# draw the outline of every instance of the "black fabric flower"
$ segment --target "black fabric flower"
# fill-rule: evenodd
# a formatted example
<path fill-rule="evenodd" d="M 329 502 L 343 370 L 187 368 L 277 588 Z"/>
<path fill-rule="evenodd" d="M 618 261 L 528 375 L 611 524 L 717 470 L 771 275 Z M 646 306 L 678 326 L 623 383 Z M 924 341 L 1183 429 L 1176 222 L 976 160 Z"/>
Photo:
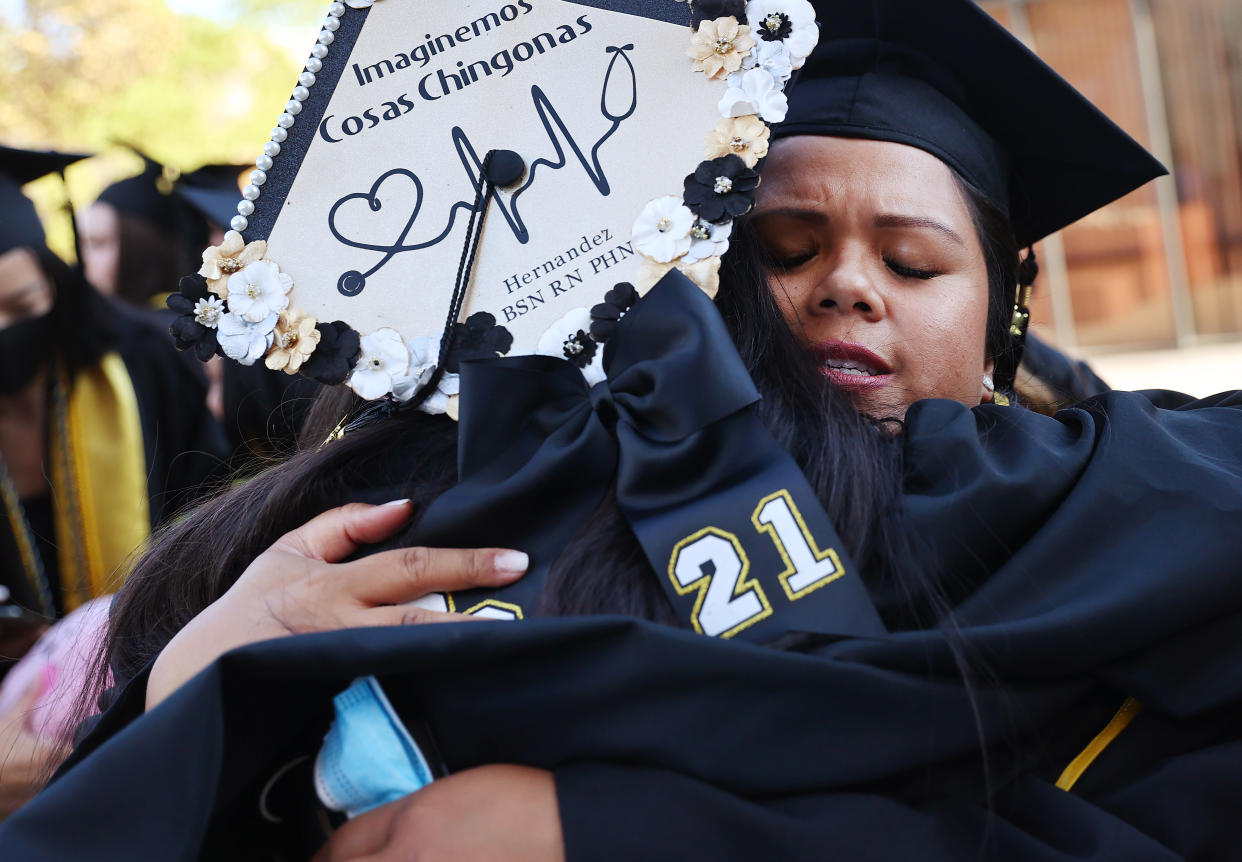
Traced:
<path fill-rule="evenodd" d="M 789 37 L 792 32 L 792 24 L 788 15 L 778 12 L 774 12 L 757 22 L 755 30 L 764 41 L 780 41 Z"/>
<path fill-rule="evenodd" d="M 754 192 L 759 182 L 759 173 L 746 167 L 745 162 L 737 155 L 731 153 L 726 156 L 701 163 L 693 174 L 685 178 L 683 198 L 685 205 L 705 221 L 721 224 L 746 213 L 753 204 Z"/>
<path fill-rule="evenodd" d="M 581 329 L 567 336 L 563 344 L 562 354 L 567 360 L 580 369 L 587 367 L 592 361 L 599 347 L 589 334 Z"/>
<path fill-rule="evenodd" d="M 692 26 L 696 29 L 703 20 L 714 20 L 719 18 L 733 16 L 742 24 L 747 23 L 746 14 L 746 0 L 693 0 L 691 6 Z"/>
<path fill-rule="evenodd" d="M 216 328 L 199 322 L 195 308 L 197 302 L 207 299 L 211 295 L 205 279 L 197 274 L 181 278 L 179 282 L 179 292 L 169 295 L 166 300 L 167 307 L 178 315 L 172 323 L 169 330 L 178 349 L 183 351 L 192 349 L 199 360 L 205 362 L 219 351 Z"/>
<path fill-rule="evenodd" d="M 461 362 L 466 360 L 492 358 L 509 353 L 513 343 L 513 336 L 504 326 L 498 325 L 494 316 L 486 312 L 478 312 L 468 317 L 465 322 L 456 324 L 451 337 L 451 346 L 445 361 L 445 371 L 455 374 L 460 373 Z"/>
<path fill-rule="evenodd" d="M 320 323 L 315 326 L 320 334 L 320 340 L 314 351 L 302 365 L 300 371 L 301 375 L 325 385 L 338 385 L 348 379 L 361 352 L 360 334 L 339 320 L 328 323 Z"/>
<path fill-rule="evenodd" d="M 627 282 L 623 282 L 616 285 L 606 293 L 603 302 L 592 307 L 590 312 L 591 318 L 590 335 L 596 342 L 603 343 L 614 333 L 620 320 L 639 298 L 637 291 L 633 285 Z"/>

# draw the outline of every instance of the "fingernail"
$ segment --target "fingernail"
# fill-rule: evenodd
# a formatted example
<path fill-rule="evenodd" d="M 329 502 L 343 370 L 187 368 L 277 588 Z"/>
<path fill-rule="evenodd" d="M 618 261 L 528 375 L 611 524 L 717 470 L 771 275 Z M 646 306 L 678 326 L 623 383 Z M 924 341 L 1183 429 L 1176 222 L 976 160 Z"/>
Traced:
<path fill-rule="evenodd" d="M 382 505 L 381 508 L 385 508 L 403 506 L 408 506 L 412 501 L 408 498 L 404 498 L 397 500 L 391 501 Z"/>
<path fill-rule="evenodd" d="M 511 576 L 524 574 L 529 566 L 529 555 L 523 552 L 512 550 L 507 550 L 495 554 L 494 565 L 498 574 L 502 576 Z"/>

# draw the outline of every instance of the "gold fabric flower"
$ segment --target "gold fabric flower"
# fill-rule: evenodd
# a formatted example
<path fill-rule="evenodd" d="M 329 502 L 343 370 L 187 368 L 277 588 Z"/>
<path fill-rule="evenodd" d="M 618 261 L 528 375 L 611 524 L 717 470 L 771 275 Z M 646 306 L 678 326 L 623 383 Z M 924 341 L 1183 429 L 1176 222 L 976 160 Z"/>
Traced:
<path fill-rule="evenodd" d="M 262 260 L 267 252 L 267 241 L 259 240 L 246 244 L 238 231 L 230 231 L 225 234 L 224 240 L 221 245 L 208 248 L 202 254 L 202 265 L 197 273 L 207 280 L 208 290 L 224 300 L 228 295 L 228 279 L 249 264 Z"/>
<path fill-rule="evenodd" d="M 768 154 L 770 139 L 770 128 L 754 114 L 738 117 L 723 118 L 707 137 L 707 159 L 721 158 L 730 154 L 736 155 L 742 159 L 747 168 L 754 168 L 759 160 Z"/>
<path fill-rule="evenodd" d="M 681 259 L 667 263 L 660 263 L 644 257 L 632 282 L 640 296 L 644 295 L 669 272 L 674 268 L 679 270 L 706 293 L 708 297 L 714 299 L 719 289 L 719 272 L 722 259 L 718 256 L 712 256 L 690 264 Z"/>
<path fill-rule="evenodd" d="M 750 26 L 739 24 L 735 16 L 729 16 L 708 21 L 703 21 L 694 33 L 687 53 L 694 61 L 693 68 L 706 74 L 709 79 L 718 79 L 738 70 L 756 43 L 750 32 Z"/>
<path fill-rule="evenodd" d="M 276 325 L 272 347 L 266 355 L 265 364 L 270 370 L 283 370 L 289 374 L 295 374 L 315 350 L 321 337 L 314 318 L 296 309 L 288 309 L 281 312 Z"/>

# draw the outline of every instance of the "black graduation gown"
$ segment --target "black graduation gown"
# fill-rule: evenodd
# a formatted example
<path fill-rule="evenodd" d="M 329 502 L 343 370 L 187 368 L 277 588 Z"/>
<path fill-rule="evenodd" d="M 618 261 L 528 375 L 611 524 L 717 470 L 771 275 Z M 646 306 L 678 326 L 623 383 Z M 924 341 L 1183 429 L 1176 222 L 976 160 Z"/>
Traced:
<path fill-rule="evenodd" d="M 377 673 L 401 715 L 429 725 L 451 769 L 507 761 L 555 770 L 568 860 L 826 858 L 880 860 L 1230 860 L 1242 858 L 1242 834 L 1235 821 L 1242 790 L 1242 400 L 1237 392 L 1198 402 L 1162 395 L 1165 411 L 1140 394 L 1110 393 L 1053 419 L 1019 409 L 921 402 L 907 416 L 907 508 L 931 563 L 948 574 L 957 630 L 976 668 L 968 697 L 942 631 L 906 631 L 871 639 L 849 638 L 800 654 L 709 638 L 633 620 L 596 618 L 344 631 L 252 645 L 221 658 L 150 714 L 140 716 L 146 679 L 136 678 L 46 791 L 0 827 L 0 848 L 21 859 L 272 859 L 273 828 L 257 816 L 259 790 L 281 765 L 316 748 L 330 718 L 330 697 L 360 673 Z M 1068 793 L 1053 786 L 1058 775 L 1129 696 L 1143 704 L 1138 716 Z M 992 795 L 986 799 L 979 752 L 983 740 Z"/>
<path fill-rule="evenodd" d="M 209 489 L 208 480 L 222 471 L 226 454 L 224 434 L 205 406 L 205 378 L 185 363 L 173 347 L 166 330 L 158 328 L 144 313 L 109 304 L 115 336 L 111 349 L 119 353 L 132 382 L 138 406 L 147 471 L 148 502 L 152 529 L 158 526 Z M 16 546 L 5 513 L 0 510 L 0 582 L 11 589 L 14 602 L 35 610 L 40 605 L 26 580 Z M 55 571 L 58 561 L 44 544 L 44 563 Z M 50 505 L 48 511 L 43 530 L 50 533 Z M 105 427 L 97 433 L 111 433 Z"/>

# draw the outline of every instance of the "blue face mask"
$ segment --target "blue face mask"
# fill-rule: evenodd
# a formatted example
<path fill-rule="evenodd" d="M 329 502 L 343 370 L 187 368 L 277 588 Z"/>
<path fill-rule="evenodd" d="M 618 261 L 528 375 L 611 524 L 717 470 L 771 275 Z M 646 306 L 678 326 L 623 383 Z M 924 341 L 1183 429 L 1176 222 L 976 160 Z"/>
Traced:
<path fill-rule="evenodd" d="M 429 784 L 434 779 L 427 761 L 387 698 L 375 677 L 358 678 L 345 690 L 334 698 L 335 718 L 316 760 L 314 774 L 316 792 L 321 802 L 329 809 L 343 812 L 350 818 L 408 795 Z"/>

